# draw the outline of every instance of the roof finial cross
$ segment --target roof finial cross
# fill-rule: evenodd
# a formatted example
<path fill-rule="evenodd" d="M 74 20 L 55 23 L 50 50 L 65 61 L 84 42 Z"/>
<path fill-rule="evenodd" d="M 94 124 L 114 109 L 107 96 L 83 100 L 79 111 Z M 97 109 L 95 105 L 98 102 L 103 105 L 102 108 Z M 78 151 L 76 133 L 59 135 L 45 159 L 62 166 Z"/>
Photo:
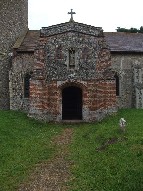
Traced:
<path fill-rule="evenodd" d="M 77 14 L 76 13 L 72 11 L 74 9 L 71 9 L 71 12 L 68 12 L 68 14 L 71 14 L 70 22 L 74 22 L 73 18 L 73 14 Z"/>

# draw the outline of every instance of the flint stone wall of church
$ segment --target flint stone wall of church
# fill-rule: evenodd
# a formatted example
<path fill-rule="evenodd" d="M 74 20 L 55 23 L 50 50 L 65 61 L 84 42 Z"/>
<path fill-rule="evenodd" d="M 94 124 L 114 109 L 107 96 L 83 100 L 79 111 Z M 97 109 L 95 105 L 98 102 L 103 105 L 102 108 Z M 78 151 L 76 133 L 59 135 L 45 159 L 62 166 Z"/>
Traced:
<path fill-rule="evenodd" d="M 69 86 L 76 86 L 82 89 L 83 97 L 83 108 L 82 113 L 83 117 L 83 121 L 95 121 L 100 120 L 108 114 L 116 111 L 115 81 L 113 78 L 113 74 L 108 71 L 108 67 L 111 65 L 110 54 L 109 50 L 105 42 L 103 37 L 99 36 L 100 37 L 74 32 L 67 32 L 67 33 L 50 36 L 46 37 L 46 36 L 42 37 L 35 53 L 35 59 L 34 72 L 31 80 L 30 87 L 30 107 L 29 116 L 48 121 L 62 121 L 62 88 Z M 75 49 L 76 61 L 75 65 L 75 69 L 68 69 L 68 52 L 71 47 Z M 60 46 L 60 52 L 57 50 Z M 86 47 L 86 53 L 84 50 Z"/>
<path fill-rule="evenodd" d="M 28 29 L 28 0 L 0 0 L 0 33 L 1 31 L 0 40 L 0 109 L 9 109 L 9 71 L 11 63 L 11 56 L 12 48 L 16 40 L 24 31 Z"/>
<path fill-rule="evenodd" d="M 34 66 L 34 54 L 32 53 L 24 54 L 26 53 L 18 53 L 16 57 L 13 60 L 12 66 L 10 71 L 9 74 L 10 81 L 9 85 L 10 93 L 10 109 L 15 110 L 19 110 L 27 112 L 29 111 L 29 102 L 30 102 L 29 98 L 24 98 L 24 76 L 27 74 L 31 74 L 33 70 Z"/>
<path fill-rule="evenodd" d="M 135 89 L 136 83 L 135 85 L 134 73 L 134 69 L 137 65 L 143 67 L 143 54 L 141 53 L 115 53 L 111 55 L 112 65 L 112 69 L 117 72 L 117 73 L 119 77 L 120 85 L 119 83 L 120 94 L 117 99 L 118 99 L 118 107 L 121 108 L 132 108 L 136 107 L 138 108 L 136 104 L 138 97 L 136 94 Z"/>
<path fill-rule="evenodd" d="M 47 42 L 45 46 L 45 58 L 46 56 L 45 62 L 45 66 L 47 78 L 47 81 L 56 80 L 61 80 L 61 81 L 69 79 L 80 80 L 89 80 L 101 77 L 103 77 L 102 72 L 98 70 L 98 72 L 95 72 L 95 70 L 98 66 L 98 62 L 99 54 L 105 54 L 104 55 L 104 59 L 102 55 L 100 55 L 100 60 L 101 58 L 103 59 L 100 64 L 102 68 L 103 69 L 109 65 L 110 65 L 110 54 L 106 44 L 103 38 L 104 37 L 98 37 L 98 38 L 80 33 L 74 32 L 67 32 L 69 33 L 60 34 L 57 36 L 51 36 L 47 38 Z M 68 59 L 69 49 L 72 48 L 75 50 L 75 55 L 76 59 L 75 64 L 75 69 L 72 69 L 68 68 Z M 101 52 L 102 49 L 102 53 Z"/>
<path fill-rule="evenodd" d="M 143 109 L 143 61 L 142 63 L 136 62 L 136 64 L 134 66 L 134 71 L 133 69 L 134 75 L 134 79 L 135 93 L 136 101 L 135 105 L 136 103 L 136 108 L 141 109 Z"/>

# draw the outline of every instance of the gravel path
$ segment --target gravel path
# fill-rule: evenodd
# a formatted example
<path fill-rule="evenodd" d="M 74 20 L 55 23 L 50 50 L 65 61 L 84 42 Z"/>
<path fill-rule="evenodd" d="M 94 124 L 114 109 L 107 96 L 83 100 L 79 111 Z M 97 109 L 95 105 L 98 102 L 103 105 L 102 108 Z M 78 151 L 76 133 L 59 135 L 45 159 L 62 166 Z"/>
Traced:
<path fill-rule="evenodd" d="M 37 165 L 35 170 L 33 174 L 30 176 L 29 181 L 28 183 L 22 185 L 18 191 L 68 191 L 68 186 L 65 184 L 71 179 L 70 168 L 72 164 L 72 163 L 66 159 L 65 159 L 68 155 L 68 146 L 70 143 L 72 139 L 73 129 L 69 128 L 65 128 L 63 133 L 52 140 L 52 144 L 54 144 L 57 148 L 58 146 L 58 152 L 54 157 L 54 158 L 49 161 L 49 162 L 38 165 Z"/>

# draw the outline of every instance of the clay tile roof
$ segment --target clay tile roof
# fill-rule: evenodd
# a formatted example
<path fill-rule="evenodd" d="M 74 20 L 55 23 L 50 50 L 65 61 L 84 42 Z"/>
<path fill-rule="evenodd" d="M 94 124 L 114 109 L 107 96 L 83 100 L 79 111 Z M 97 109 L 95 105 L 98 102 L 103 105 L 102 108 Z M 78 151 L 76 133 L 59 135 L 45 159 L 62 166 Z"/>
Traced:
<path fill-rule="evenodd" d="M 107 42 L 107 44 L 108 44 L 111 51 L 112 52 L 143 52 L 143 34 L 141 33 L 135 33 L 119 32 L 104 32 L 105 38 Z"/>
<path fill-rule="evenodd" d="M 16 42 L 13 48 L 16 48 L 16 51 L 19 52 L 30 52 L 34 51 L 35 47 L 36 49 L 37 42 L 39 38 L 40 34 L 40 31 L 38 30 L 28 30 L 24 37 L 20 37 Z M 15 46 L 18 45 L 20 46 Z M 22 38 L 22 42 L 21 40 Z"/>

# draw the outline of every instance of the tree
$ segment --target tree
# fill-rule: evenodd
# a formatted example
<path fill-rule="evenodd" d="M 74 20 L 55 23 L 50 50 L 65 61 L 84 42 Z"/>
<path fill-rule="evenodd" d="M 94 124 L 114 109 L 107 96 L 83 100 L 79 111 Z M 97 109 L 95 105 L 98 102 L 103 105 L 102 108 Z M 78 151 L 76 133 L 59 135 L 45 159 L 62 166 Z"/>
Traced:
<path fill-rule="evenodd" d="M 141 33 L 143 33 L 143 26 L 141 26 L 138 32 Z"/>
<path fill-rule="evenodd" d="M 143 26 L 141 26 L 140 29 L 134 28 L 132 27 L 129 29 L 117 27 L 116 31 L 119 32 L 123 32 L 136 33 L 143 33 Z"/>

